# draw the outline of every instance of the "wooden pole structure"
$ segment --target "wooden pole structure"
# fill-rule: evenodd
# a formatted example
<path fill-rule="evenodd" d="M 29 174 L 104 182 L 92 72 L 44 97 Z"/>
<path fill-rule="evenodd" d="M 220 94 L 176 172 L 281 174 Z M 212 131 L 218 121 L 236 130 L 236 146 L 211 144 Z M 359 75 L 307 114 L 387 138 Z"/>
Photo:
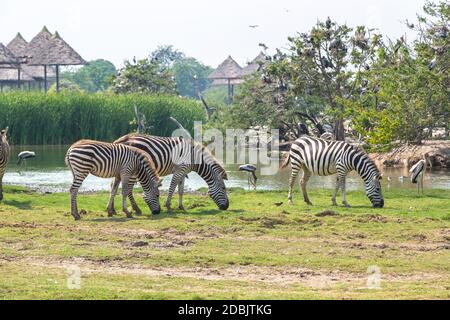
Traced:
<path fill-rule="evenodd" d="M 56 65 L 56 92 L 59 92 L 60 91 L 59 80 L 59 65 Z"/>
<path fill-rule="evenodd" d="M 46 93 L 48 89 L 47 76 L 47 65 L 44 65 L 44 90 Z"/>
<path fill-rule="evenodd" d="M 19 65 L 17 70 L 18 72 L 18 88 L 20 91 L 21 87 L 21 72 L 20 65 Z"/>
<path fill-rule="evenodd" d="M 226 79 L 228 80 L 228 104 L 232 103 L 231 102 L 231 86 L 230 79 Z"/>

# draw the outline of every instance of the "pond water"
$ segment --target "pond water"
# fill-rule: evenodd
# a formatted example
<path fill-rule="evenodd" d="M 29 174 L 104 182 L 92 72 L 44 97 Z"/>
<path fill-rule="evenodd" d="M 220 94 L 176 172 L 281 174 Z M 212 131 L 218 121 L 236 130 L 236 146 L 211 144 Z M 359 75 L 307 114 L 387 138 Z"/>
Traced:
<path fill-rule="evenodd" d="M 64 163 L 64 157 L 68 146 L 13 146 L 9 166 L 4 178 L 4 183 L 24 186 L 44 192 L 68 191 L 73 179 L 71 173 Z M 408 178 L 401 179 L 402 176 L 409 176 L 408 170 L 404 168 L 383 168 L 384 178 L 382 182 L 384 189 L 397 187 L 408 188 L 416 188 Z M 289 168 L 274 175 L 265 176 L 258 173 L 258 182 L 257 189 L 262 190 L 272 190 L 287 189 L 290 172 Z M 426 172 L 424 179 L 424 188 L 431 188 L 450 189 L 450 170 L 431 169 Z M 227 187 L 237 187 L 248 188 L 247 173 L 238 170 L 239 164 L 225 165 L 229 179 L 226 183 Z M 98 178 L 91 175 L 82 184 L 81 191 L 90 191 L 109 190 L 111 179 Z M 314 188 L 323 188 L 334 189 L 335 176 L 319 177 L 312 176 L 307 187 Z M 197 190 L 208 185 L 195 173 L 191 172 L 185 182 L 185 190 Z M 363 182 L 358 175 L 353 172 L 348 176 L 347 185 L 347 190 L 364 189 Z M 17 154 L 24 150 L 36 151 L 36 158 L 30 159 L 19 167 L 16 163 L 17 159 Z M 163 181 L 162 189 L 166 191 L 169 187 L 171 176 L 166 176 Z M 386 178 L 390 176 L 390 181 Z"/>

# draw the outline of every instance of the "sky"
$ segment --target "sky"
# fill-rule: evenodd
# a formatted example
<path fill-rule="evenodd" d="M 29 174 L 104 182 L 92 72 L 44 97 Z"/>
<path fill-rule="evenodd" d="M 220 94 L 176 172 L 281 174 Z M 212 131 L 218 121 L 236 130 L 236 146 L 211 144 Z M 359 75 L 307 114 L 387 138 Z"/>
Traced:
<path fill-rule="evenodd" d="M 378 29 L 384 34 L 394 39 L 406 33 L 410 41 L 414 36 L 402 23 L 407 19 L 414 20 L 416 13 L 421 13 L 424 0 L 248 0 L 229 0 L 225 1 L 207 0 L 162 0 L 157 1 L 131 0 L 38 0 L 26 0 L 16 1 L 0 0 L 0 42 L 6 45 L 19 30 L 28 42 L 46 25 L 51 32 L 57 31 L 85 60 L 106 59 L 121 67 L 125 59 L 144 58 L 159 45 L 170 45 L 214 68 L 230 55 L 243 66 L 260 52 L 259 43 L 267 44 L 270 52 L 276 48 L 287 48 L 287 36 L 295 36 L 297 32 L 307 32 L 318 20 L 325 20 L 328 16 L 340 23 L 346 23 L 350 26 L 365 25 Z M 250 29 L 249 25 L 259 25 Z"/>

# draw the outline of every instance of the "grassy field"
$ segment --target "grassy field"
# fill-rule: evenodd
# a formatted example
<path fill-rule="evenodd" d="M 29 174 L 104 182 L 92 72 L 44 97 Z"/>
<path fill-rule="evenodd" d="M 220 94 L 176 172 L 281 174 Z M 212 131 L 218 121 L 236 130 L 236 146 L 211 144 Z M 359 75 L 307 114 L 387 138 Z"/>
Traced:
<path fill-rule="evenodd" d="M 407 299 L 450 298 L 450 192 L 442 190 L 426 190 L 425 196 L 417 196 L 414 190 L 391 190 L 385 193 L 386 206 L 382 209 L 372 209 L 363 192 L 349 192 L 348 199 L 353 208 L 335 207 L 330 206 L 330 191 L 310 191 L 310 197 L 315 206 L 307 207 L 296 192 L 293 206 L 287 205 L 286 192 L 248 192 L 233 189 L 230 193 L 230 209 L 225 212 L 217 210 L 211 199 L 204 194 L 197 193 L 186 196 L 185 206 L 188 212 L 175 211 L 171 214 L 164 212 L 157 216 L 151 216 L 147 207 L 142 216 L 127 220 L 122 214 L 108 219 L 105 209 L 108 195 L 104 193 L 79 195 L 79 207 L 87 210 L 81 221 L 74 221 L 70 215 L 68 194 L 39 194 L 16 187 L 6 187 L 4 200 L 0 204 L 0 299 L 7 299 L 236 299 L 244 298 L 281 299 L 360 299 L 364 298 Z M 81 289 L 71 289 L 67 287 L 69 265 L 81 270 Z M 380 286 L 375 289 L 367 286 L 369 266 L 380 269 Z"/>

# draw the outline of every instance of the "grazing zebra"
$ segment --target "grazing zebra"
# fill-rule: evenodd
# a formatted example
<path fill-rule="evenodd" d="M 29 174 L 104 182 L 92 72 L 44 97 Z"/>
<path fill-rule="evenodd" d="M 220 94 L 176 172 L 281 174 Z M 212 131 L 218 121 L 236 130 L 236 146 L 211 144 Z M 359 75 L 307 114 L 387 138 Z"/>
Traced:
<path fill-rule="evenodd" d="M 307 204 L 312 205 L 308 197 L 306 189 L 306 185 L 311 175 L 327 176 L 337 173 L 336 187 L 332 200 L 333 205 L 336 205 L 336 195 L 340 188 L 342 188 L 342 202 L 346 207 L 350 207 L 346 200 L 345 187 L 345 181 L 347 173 L 355 169 L 365 183 L 366 194 L 374 207 L 384 207 L 384 200 L 381 191 L 380 180 L 381 176 L 376 166 L 363 151 L 343 141 L 329 141 L 308 136 L 304 136 L 297 139 L 292 145 L 288 156 L 282 167 L 286 167 L 290 161 L 292 169 L 289 184 L 289 192 L 288 197 L 289 203 L 292 203 L 292 189 L 299 171 L 302 169 L 303 175 L 300 184 L 304 199 Z"/>
<path fill-rule="evenodd" d="M 155 171 L 151 159 L 143 152 L 136 148 L 128 146 L 89 140 L 80 140 L 72 145 L 68 150 L 66 156 L 66 163 L 71 169 L 73 176 L 73 182 L 70 189 L 71 201 L 71 213 L 76 220 L 80 219 L 77 207 L 77 196 L 78 190 L 84 180 L 90 173 L 96 176 L 106 178 L 116 177 L 121 179 L 124 183 L 122 190 L 122 209 L 128 218 L 132 217 L 131 213 L 127 210 L 126 201 L 127 195 L 132 194 L 132 185 L 129 189 L 129 181 L 131 176 L 136 177 L 142 186 L 144 191 L 144 199 L 151 210 L 153 214 L 158 214 L 160 210 L 158 184 L 159 178 Z M 115 194 L 117 191 L 117 187 L 110 191 Z M 110 210 L 109 216 L 112 216 L 114 210 Z"/>
<path fill-rule="evenodd" d="M 171 200 L 178 185 L 179 203 L 179 209 L 184 210 L 182 201 L 185 177 L 189 172 L 194 171 L 198 173 L 205 181 L 208 185 L 208 192 L 220 210 L 228 210 L 229 203 L 224 182 L 227 178 L 226 172 L 219 162 L 213 156 L 208 149 L 204 147 L 199 143 L 192 140 L 179 137 L 162 137 L 139 134 L 128 134 L 114 141 L 113 143 L 131 145 L 144 151 L 151 157 L 158 175 L 163 176 L 173 174 L 166 203 L 166 207 L 170 212 L 171 208 Z M 111 197 L 109 201 L 108 208 L 112 208 L 115 194 L 111 193 Z M 131 193 L 129 197 L 133 207 L 138 209 Z M 121 180 L 116 178 L 113 187 L 117 186 Z M 134 183 L 132 178 L 129 183 Z"/>
<path fill-rule="evenodd" d="M 3 193 L 2 182 L 3 178 L 9 159 L 10 151 L 10 147 L 8 143 L 7 137 L 8 127 L 6 129 L 2 130 L 1 129 L 0 136 L 0 200 L 4 199 L 3 198 Z"/>

